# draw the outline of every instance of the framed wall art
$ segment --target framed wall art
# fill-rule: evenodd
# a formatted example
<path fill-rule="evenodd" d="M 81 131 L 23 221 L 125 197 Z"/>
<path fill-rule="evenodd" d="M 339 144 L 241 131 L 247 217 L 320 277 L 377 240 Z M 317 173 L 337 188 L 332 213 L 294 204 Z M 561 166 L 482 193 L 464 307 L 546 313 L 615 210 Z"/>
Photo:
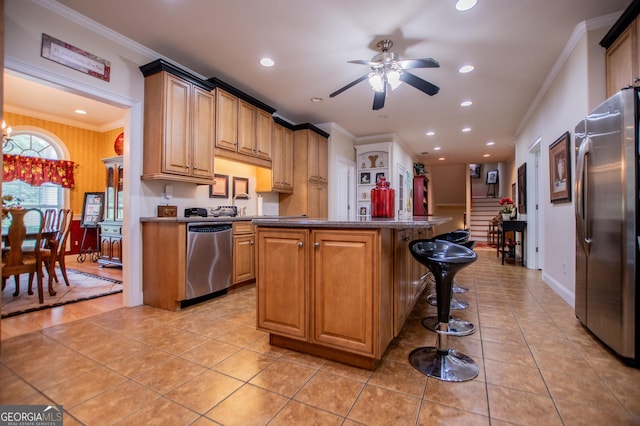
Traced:
<path fill-rule="evenodd" d="M 378 172 L 380 173 L 376 173 L 376 183 L 380 182 L 381 178 L 386 178 L 384 172 Z"/>
<path fill-rule="evenodd" d="M 214 184 L 210 186 L 210 191 L 209 198 L 229 198 L 229 175 L 214 174 Z"/>
<path fill-rule="evenodd" d="M 249 191 L 248 178 L 233 177 L 233 199 L 249 199 Z"/>
<path fill-rule="evenodd" d="M 527 194 L 526 185 L 526 163 L 524 163 L 518 168 L 517 175 L 517 188 L 518 186 L 517 195 L 517 203 L 518 211 L 522 214 L 526 214 L 526 192 Z"/>
<path fill-rule="evenodd" d="M 361 172 L 360 175 L 360 184 L 370 184 L 371 182 L 371 176 L 370 172 Z"/>
<path fill-rule="evenodd" d="M 498 180 L 498 170 L 492 170 L 487 172 L 486 183 L 486 184 L 490 185 L 491 184 L 497 184 Z"/>
<path fill-rule="evenodd" d="M 479 179 L 481 176 L 481 165 L 479 164 L 470 164 L 469 166 L 470 178 L 475 179 Z"/>
<path fill-rule="evenodd" d="M 549 146 L 549 166 L 550 200 L 552 203 L 561 202 L 571 202 L 571 163 L 569 155 L 570 136 L 569 132 L 566 132 Z"/>

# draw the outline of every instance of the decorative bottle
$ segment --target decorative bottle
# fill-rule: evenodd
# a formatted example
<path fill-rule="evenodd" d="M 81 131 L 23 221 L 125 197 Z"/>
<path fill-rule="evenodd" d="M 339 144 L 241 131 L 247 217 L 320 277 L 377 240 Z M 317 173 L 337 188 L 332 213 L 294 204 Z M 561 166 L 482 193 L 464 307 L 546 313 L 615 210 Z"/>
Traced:
<path fill-rule="evenodd" d="M 371 190 L 371 217 L 376 218 L 394 218 L 395 211 L 394 207 L 395 195 L 394 191 L 383 176 L 376 184 L 376 187 Z"/>

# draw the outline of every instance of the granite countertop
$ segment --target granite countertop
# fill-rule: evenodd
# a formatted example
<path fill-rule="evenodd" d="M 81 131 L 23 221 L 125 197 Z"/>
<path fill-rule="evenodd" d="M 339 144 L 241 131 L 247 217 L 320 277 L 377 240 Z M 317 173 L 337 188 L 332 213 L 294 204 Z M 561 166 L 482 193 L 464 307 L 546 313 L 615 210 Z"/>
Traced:
<path fill-rule="evenodd" d="M 249 221 L 260 218 L 282 219 L 285 218 L 294 218 L 289 216 L 237 216 L 233 217 L 227 216 L 213 217 L 209 216 L 205 217 L 197 216 L 193 216 L 187 217 L 182 216 L 178 217 L 141 217 L 139 222 L 157 222 L 176 223 L 209 222 L 224 222 Z"/>
<path fill-rule="evenodd" d="M 350 228 L 369 229 L 392 228 L 423 228 L 442 224 L 451 221 L 452 217 L 428 216 L 419 216 L 400 219 L 396 218 L 359 218 L 352 220 L 334 220 L 322 218 L 317 219 L 304 217 L 291 218 L 277 217 L 269 217 L 261 216 L 253 219 L 252 224 L 259 226 L 299 228 Z"/>

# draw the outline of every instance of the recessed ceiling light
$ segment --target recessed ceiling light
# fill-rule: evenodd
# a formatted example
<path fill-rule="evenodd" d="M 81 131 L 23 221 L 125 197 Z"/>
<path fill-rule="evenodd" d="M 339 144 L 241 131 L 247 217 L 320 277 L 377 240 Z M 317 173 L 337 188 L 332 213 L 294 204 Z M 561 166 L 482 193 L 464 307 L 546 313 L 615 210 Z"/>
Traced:
<path fill-rule="evenodd" d="M 483 157 L 486 157 L 484 158 L 489 157 L 490 157 L 490 154 L 484 154 Z"/>
<path fill-rule="evenodd" d="M 435 132 L 433 131 L 427 131 L 426 134 L 427 136 L 431 136 L 435 135 Z"/>
<path fill-rule="evenodd" d="M 491 141 L 489 141 L 485 144 L 488 146 L 491 146 L 495 145 L 495 142 Z"/>
<path fill-rule="evenodd" d="M 263 58 L 259 60 L 260 64 L 265 67 L 270 67 L 274 66 L 275 63 L 273 59 L 266 57 Z"/>
<path fill-rule="evenodd" d="M 468 73 L 474 70 L 476 68 L 472 65 L 464 65 L 459 69 L 459 73 Z"/>
<path fill-rule="evenodd" d="M 471 128 L 469 127 L 464 127 L 462 130 L 462 132 L 470 132 L 471 130 Z"/>
<path fill-rule="evenodd" d="M 445 159 L 445 157 L 441 157 L 437 159 L 440 161 L 444 161 Z"/>
<path fill-rule="evenodd" d="M 464 11 L 468 10 L 472 8 L 476 5 L 477 1 L 478 0 L 458 0 L 456 4 L 456 9 L 459 11 Z"/>
<path fill-rule="evenodd" d="M 433 148 L 435 152 L 436 151 L 438 151 L 442 148 L 439 146 L 437 146 Z"/>
<path fill-rule="evenodd" d="M 314 103 L 319 103 L 323 102 L 323 98 L 319 97 L 314 97 L 310 98 L 310 101 Z"/>
<path fill-rule="evenodd" d="M 460 106 L 465 107 L 470 106 L 474 103 L 470 100 L 466 100 L 462 102 L 461 102 Z"/>
<path fill-rule="evenodd" d="M 78 109 L 74 110 L 75 113 L 81 115 L 85 115 L 88 113 L 84 110 L 80 109 Z"/>

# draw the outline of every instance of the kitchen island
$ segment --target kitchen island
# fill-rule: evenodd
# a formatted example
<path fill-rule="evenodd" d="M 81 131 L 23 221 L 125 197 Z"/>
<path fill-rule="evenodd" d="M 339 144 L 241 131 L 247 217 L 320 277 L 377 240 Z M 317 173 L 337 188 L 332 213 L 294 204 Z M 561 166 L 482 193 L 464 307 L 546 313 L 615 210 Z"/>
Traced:
<path fill-rule="evenodd" d="M 252 221 L 256 228 L 257 246 L 257 325 L 260 330 L 269 332 L 271 344 L 368 369 L 374 369 L 391 341 L 399 332 L 426 285 L 422 277 L 427 270 L 412 258 L 408 248 L 410 240 L 434 237 L 434 226 L 448 222 L 450 218 L 429 216 L 412 218 L 405 220 L 360 218 L 352 221 L 300 218 L 291 219 L 259 218 Z"/>

